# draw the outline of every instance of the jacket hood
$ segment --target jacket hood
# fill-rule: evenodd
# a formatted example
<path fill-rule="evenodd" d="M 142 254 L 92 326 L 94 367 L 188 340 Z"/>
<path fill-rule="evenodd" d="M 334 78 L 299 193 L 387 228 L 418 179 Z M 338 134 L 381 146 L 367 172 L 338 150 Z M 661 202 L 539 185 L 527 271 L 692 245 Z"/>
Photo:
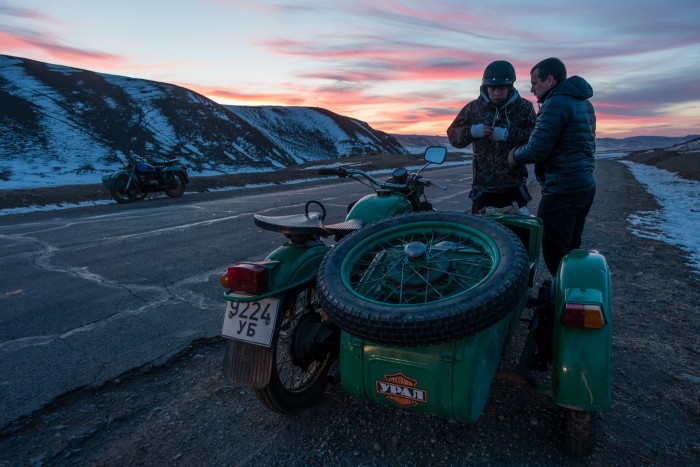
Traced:
<path fill-rule="evenodd" d="M 572 76 L 564 81 L 552 90 L 547 97 L 560 94 L 569 96 L 581 100 L 585 100 L 591 98 L 593 95 L 593 90 L 589 83 L 584 79 L 578 76 Z"/>
<path fill-rule="evenodd" d="M 495 106 L 501 109 L 510 106 L 514 102 L 520 97 L 518 92 L 516 88 L 512 86 L 508 97 L 500 104 L 496 104 L 492 102 L 488 95 L 487 86 L 480 86 L 480 95 L 482 99 L 486 102 Z"/>

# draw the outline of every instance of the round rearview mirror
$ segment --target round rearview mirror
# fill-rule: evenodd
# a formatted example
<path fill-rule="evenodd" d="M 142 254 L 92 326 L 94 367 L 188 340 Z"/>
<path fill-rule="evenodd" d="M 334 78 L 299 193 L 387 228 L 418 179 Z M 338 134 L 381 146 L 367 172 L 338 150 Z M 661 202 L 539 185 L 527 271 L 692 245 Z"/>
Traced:
<path fill-rule="evenodd" d="M 424 156 L 424 160 L 427 162 L 437 164 L 441 164 L 444 162 L 447 152 L 446 147 L 438 146 L 430 146 L 425 149 Z"/>

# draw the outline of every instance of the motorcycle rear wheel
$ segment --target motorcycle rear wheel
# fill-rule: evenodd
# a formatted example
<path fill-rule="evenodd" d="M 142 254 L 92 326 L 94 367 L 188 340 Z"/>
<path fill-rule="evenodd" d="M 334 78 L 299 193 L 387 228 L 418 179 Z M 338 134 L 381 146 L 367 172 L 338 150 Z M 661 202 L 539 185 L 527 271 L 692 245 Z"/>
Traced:
<path fill-rule="evenodd" d="M 127 186 L 130 178 L 125 175 L 120 175 L 112 184 L 110 190 L 111 195 L 118 203 L 123 204 L 143 199 L 146 193 L 142 193 L 137 182 L 132 180 L 128 187 Z"/>
<path fill-rule="evenodd" d="M 526 296 L 529 273 L 529 260 L 523 244 L 513 232 L 497 222 L 478 216 L 449 212 L 427 212 L 401 215 L 379 221 L 355 232 L 334 246 L 325 257 L 320 267 L 318 278 L 319 298 L 331 320 L 350 334 L 380 344 L 400 346 L 416 346 L 437 344 L 463 338 L 495 324 L 522 304 Z"/>
<path fill-rule="evenodd" d="M 174 199 L 183 195 L 186 189 L 186 183 L 184 175 L 175 172 L 169 171 L 171 172 L 165 172 L 164 176 L 164 180 L 166 184 L 171 185 L 171 187 L 165 189 L 166 194 Z"/>
<path fill-rule="evenodd" d="M 315 315 L 319 317 L 320 307 L 315 286 L 311 285 L 287 292 L 282 300 L 280 313 L 284 313 L 280 328 L 273 341 L 274 351 L 273 363 L 269 383 L 264 388 L 254 389 L 255 394 L 264 406 L 277 413 L 288 414 L 297 413 L 313 405 L 321 396 L 327 384 L 327 375 L 334 358 L 333 352 L 327 353 L 323 359 L 307 362 L 304 368 L 294 361 L 295 337 L 295 331 L 297 327 L 305 317 Z"/>

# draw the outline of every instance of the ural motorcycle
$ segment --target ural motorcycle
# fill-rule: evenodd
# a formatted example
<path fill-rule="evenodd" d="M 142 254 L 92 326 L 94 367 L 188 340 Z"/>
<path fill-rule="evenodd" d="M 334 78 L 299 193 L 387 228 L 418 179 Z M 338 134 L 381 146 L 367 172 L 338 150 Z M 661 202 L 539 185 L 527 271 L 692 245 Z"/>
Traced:
<path fill-rule="evenodd" d="M 433 209 L 424 194 L 425 187 L 437 185 L 422 176 L 421 171 L 429 165 L 443 163 L 447 152 L 444 147 L 429 147 L 424 154 L 425 165 L 415 172 L 400 167 L 392 173 L 391 180 L 383 182 L 361 170 L 340 167 L 320 170 L 321 174 L 351 178 L 372 187 L 373 192 L 352 203 L 343 223 L 324 224 L 326 209 L 316 201 L 307 202 L 304 214 L 271 217 L 256 214 L 253 221 L 260 228 L 284 234 L 288 241 L 260 261 L 241 262 L 231 265 L 219 280 L 227 290 L 224 294 L 226 305 L 222 335 L 230 339 L 224 361 L 224 373 L 231 382 L 252 388 L 263 404 L 272 410 L 283 413 L 297 412 L 311 405 L 322 393 L 330 376 L 338 373 L 330 367 L 337 362 L 340 329 L 329 321 L 319 304 L 316 289 L 316 278 L 320 263 L 330 248 L 322 239 L 330 236 L 339 239 L 366 225 L 381 219 L 403 213 Z M 321 212 L 309 211 L 312 206 L 320 208 Z"/>
<path fill-rule="evenodd" d="M 127 203 L 144 199 L 148 193 L 163 191 L 169 196 L 175 198 L 182 196 L 189 181 L 187 165 L 180 164 L 177 159 L 165 159 L 161 162 L 141 162 L 131 158 L 124 163 L 123 169 L 102 177 L 102 182 L 110 191 L 111 196 L 119 203 Z"/>
<path fill-rule="evenodd" d="M 357 229 L 330 248 L 319 249 L 313 259 L 284 267 L 290 274 L 308 266 L 308 277 L 316 276 L 316 283 L 288 280 L 292 293 L 276 299 L 253 288 L 265 283 L 274 267 L 285 264 L 274 258 L 229 269 L 226 286 L 227 305 L 223 335 L 233 338 L 225 358 L 224 373 L 233 382 L 253 387 L 267 408 L 288 414 L 309 407 L 321 394 L 327 381 L 340 381 L 345 391 L 359 399 L 382 405 L 436 415 L 469 423 L 477 422 L 484 409 L 493 378 L 502 371 L 501 358 L 520 320 L 529 320 L 529 330 L 516 371 L 540 393 L 549 394 L 565 413 L 565 443 L 568 450 L 579 455 L 588 455 L 594 446 L 592 414 L 609 410 L 611 402 L 611 346 L 612 332 L 611 281 L 606 258 L 594 251 L 574 250 L 562 260 L 556 275 L 533 292 L 541 248 L 542 220 L 528 215 L 478 215 L 450 212 L 417 212 L 385 218 Z M 239 337 L 252 327 L 266 330 L 266 341 L 244 341 Z M 538 383 L 532 371 L 551 373 L 546 383 Z M 529 319 L 523 313 L 527 307 L 533 310 Z M 241 296 L 250 300 L 233 305 Z"/>

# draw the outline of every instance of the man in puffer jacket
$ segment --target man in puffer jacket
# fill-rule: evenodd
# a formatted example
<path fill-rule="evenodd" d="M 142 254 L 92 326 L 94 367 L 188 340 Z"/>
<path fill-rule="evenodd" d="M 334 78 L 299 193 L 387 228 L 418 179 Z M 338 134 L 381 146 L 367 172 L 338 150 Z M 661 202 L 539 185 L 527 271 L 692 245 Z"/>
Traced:
<path fill-rule="evenodd" d="M 596 120 L 593 106 L 589 101 L 593 94 L 591 86 L 581 77 L 573 76 L 567 79 L 565 66 L 558 58 L 548 58 L 535 65 L 531 71 L 531 90 L 541 105 L 535 128 L 527 144 L 513 149 L 508 155 L 510 167 L 515 168 L 528 163 L 535 163 L 535 174 L 543 188 L 537 215 L 543 220 L 543 256 L 550 274 L 555 275 L 561 259 L 573 249 L 580 248 L 584 225 L 595 195 L 594 162 Z"/>
<path fill-rule="evenodd" d="M 527 171 L 523 165 L 513 169 L 508 166 L 507 155 L 512 147 L 526 143 L 535 124 L 536 117 L 533 104 L 520 96 L 518 92 L 513 86 L 516 78 L 514 68 L 508 61 L 495 61 L 487 66 L 484 72 L 479 97 L 465 106 L 447 130 L 448 139 L 452 146 L 461 149 L 473 143 L 473 184 L 469 196 L 472 201 L 472 213 L 477 213 L 487 206 L 502 207 L 511 206 L 514 201 L 522 208 L 532 199 L 526 187 Z"/>

